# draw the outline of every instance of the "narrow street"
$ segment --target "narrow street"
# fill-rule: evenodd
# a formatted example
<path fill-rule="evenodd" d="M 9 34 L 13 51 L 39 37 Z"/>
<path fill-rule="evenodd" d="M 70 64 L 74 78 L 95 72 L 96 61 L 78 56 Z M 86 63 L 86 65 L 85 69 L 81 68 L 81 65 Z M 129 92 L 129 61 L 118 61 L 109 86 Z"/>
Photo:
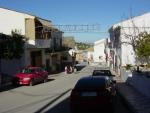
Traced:
<path fill-rule="evenodd" d="M 49 77 L 49 81 L 47 83 L 43 83 L 32 86 L 23 86 L 5 91 L 0 93 L 1 98 L 0 99 L 0 113 L 39 113 L 43 112 L 48 113 L 70 113 L 69 106 L 69 98 L 71 90 L 74 86 L 78 79 L 82 77 L 83 76 L 87 76 L 91 75 L 93 68 L 94 67 L 85 67 L 84 69 L 79 72 L 72 74 L 65 75 L 64 73 L 60 74 L 57 76 Z M 115 97 L 117 98 L 114 103 L 115 111 L 115 113 L 128 113 L 125 108 L 123 104 L 120 101 L 119 97 Z"/>

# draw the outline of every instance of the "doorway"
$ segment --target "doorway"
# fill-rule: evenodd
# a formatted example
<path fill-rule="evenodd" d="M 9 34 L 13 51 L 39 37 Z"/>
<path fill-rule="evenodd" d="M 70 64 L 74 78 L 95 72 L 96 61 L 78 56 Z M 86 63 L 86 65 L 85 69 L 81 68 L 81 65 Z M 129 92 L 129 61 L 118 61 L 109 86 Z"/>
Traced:
<path fill-rule="evenodd" d="M 42 66 L 42 52 L 40 51 L 33 51 L 30 53 L 31 59 L 31 65 L 34 66 Z"/>

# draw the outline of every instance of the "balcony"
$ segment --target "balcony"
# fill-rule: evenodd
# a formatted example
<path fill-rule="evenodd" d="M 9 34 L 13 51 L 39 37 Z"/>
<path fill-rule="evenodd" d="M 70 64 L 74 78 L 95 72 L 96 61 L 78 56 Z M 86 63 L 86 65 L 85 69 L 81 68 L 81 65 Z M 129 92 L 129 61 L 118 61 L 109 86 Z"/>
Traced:
<path fill-rule="evenodd" d="M 51 48 L 52 47 L 51 40 L 52 39 L 37 39 L 33 40 L 28 40 L 27 44 L 27 48 Z"/>

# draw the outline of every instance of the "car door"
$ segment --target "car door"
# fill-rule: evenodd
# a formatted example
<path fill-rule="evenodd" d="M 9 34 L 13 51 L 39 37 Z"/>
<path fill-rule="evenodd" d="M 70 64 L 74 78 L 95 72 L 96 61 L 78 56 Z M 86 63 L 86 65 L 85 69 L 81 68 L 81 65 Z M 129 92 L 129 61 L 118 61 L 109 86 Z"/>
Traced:
<path fill-rule="evenodd" d="M 44 77 L 43 78 L 43 73 L 41 68 L 38 68 L 38 80 L 39 82 L 43 81 Z"/>
<path fill-rule="evenodd" d="M 34 80 L 34 82 L 37 82 L 35 83 L 39 82 L 39 73 L 38 69 L 35 69 Z"/>

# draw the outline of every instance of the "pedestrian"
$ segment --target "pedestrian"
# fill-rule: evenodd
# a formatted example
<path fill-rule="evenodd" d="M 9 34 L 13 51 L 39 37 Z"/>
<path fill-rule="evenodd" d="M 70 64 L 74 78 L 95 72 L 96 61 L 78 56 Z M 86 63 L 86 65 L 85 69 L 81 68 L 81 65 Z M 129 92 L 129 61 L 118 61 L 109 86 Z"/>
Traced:
<path fill-rule="evenodd" d="M 65 66 L 65 74 L 69 73 L 68 72 L 68 68 L 69 67 Z"/>
<path fill-rule="evenodd" d="M 69 66 L 69 72 L 72 73 L 73 71 L 72 66 Z"/>

